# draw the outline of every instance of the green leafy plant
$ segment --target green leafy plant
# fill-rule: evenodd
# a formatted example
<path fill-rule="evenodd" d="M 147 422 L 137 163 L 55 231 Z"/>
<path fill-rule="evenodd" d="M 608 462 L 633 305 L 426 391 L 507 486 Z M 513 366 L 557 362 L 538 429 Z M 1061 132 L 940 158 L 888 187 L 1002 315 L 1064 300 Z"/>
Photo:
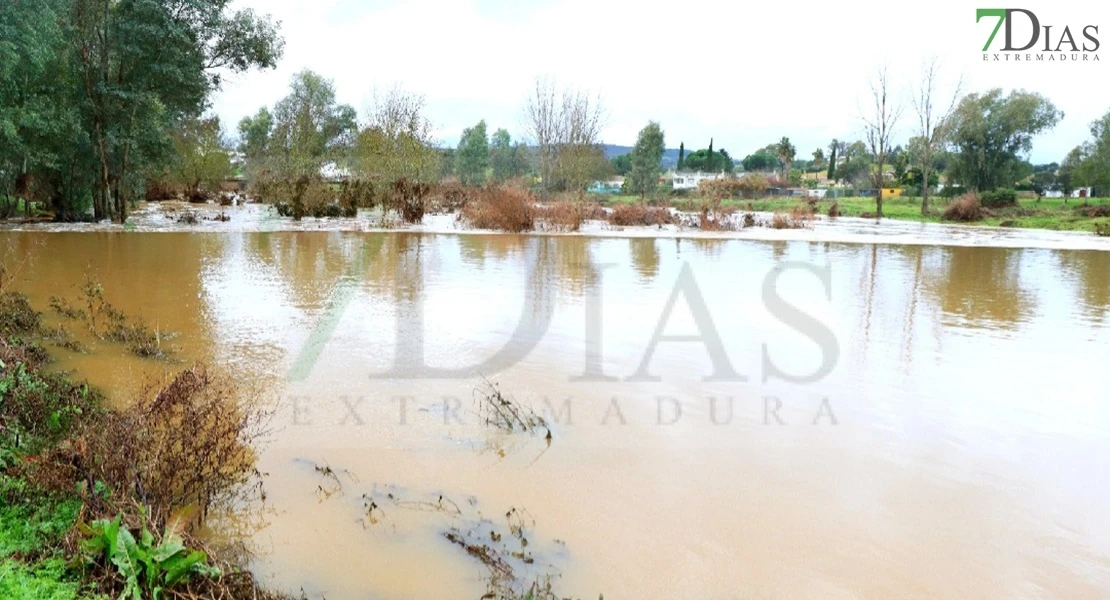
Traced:
<path fill-rule="evenodd" d="M 188 581 L 194 575 L 215 578 L 221 577 L 221 571 L 207 562 L 208 558 L 205 552 L 186 548 L 182 534 L 196 508 L 189 507 L 175 512 L 168 521 L 160 541 L 156 545 L 153 533 L 144 525 L 137 539 L 122 522 L 122 513 L 112 520 L 102 519 L 88 525 L 80 524 L 79 528 L 86 538 L 82 546 L 88 560 L 93 563 L 103 560 L 114 567 L 125 584 L 119 598 L 137 600 L 147 597 L 157 600 L 163 597 L 164 590 Z"/>

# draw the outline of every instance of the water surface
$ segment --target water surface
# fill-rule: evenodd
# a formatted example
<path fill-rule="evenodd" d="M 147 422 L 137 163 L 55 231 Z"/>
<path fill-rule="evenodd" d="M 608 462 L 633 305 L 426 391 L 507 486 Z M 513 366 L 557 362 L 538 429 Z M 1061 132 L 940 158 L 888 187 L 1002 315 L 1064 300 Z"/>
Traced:
<path fill-rule="evenodd" d="M 262 387 L 275 412 L 273 434 L 260 455 L 267 496 L 238 524 L 256 547 L 259 574 L 278 587 L 330 599 L 479 597 L 485 569 L 442 536 L 451 526 L 465 530 L 483 518 L 503 528 L 507 510 L 527 511 L 531 575 L 555 574 L 564 594 L 613 597 L 1099 597 L 1110 592 L 1110 517 L 1105 509 L 1109 471 L 1110 251 L 789 241 L 559 237 L 417 233 L 267 232 L 222 233 L 6 232 L 0 241 L 24 261 L 16 282 L 43 309 L 50 295 L 74 295 L 88 272 L 99 278 L 111 303 L 168 333 L 179 363 L 202 361 Z M 83 356 L 60 351 L 57 368 L 72 369 L 126 401 L 142 378 L 181 366 L 132 358 L 105 346 Z M 555 422 L 550 446 L 541 435 L 498 436 L 482 425 L 473 398 L 484 377 Z M 653 336 L 698 336 L 709 322 L 730 366 L 746 382 L 723 376 L 702 341 L 661 341 L 642 370 Z M 795 307 L 831 333 L 834 353 L 781 318 L 786 305 Z M 814 374 L 832 356 L 829 374 L 800 384 L 775 376 Z M 777 300 L 767 302 L 765 285 L 778 267 Z M 365 498 L 376 498 L 380 510 L 367 512 Z M 337 473 L 332 479 L 313 468 L 326 465 Z M 419 377 L 399 376 L 423 362 Z"/>

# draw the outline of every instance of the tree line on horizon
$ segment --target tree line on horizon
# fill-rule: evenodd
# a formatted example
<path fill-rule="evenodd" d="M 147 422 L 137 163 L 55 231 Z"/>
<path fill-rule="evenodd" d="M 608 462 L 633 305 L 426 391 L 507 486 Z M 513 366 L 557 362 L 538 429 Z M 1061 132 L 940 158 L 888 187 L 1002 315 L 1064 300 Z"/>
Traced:
<path fill-rule="evenodd" d="M 235 172 L 243 176 L 264 200 L 282 201 L 331 192 L 321 186 L 328 173 L 360 183 L 346 191 L 353 206 L 360 198 L 401 193 L 414 201 L 433 183 L 451 178 L 468 187 L 519 179 L 548 193 L 567 192 L 581 196 L 588 185 L 615 174 L 625 176 L 624 192 L 644 197 L 659 193 L 666 134 L 660 122 L 647 122 L 629 153 L 607 160 L 600 139 L 606 116 L 599 97 L 539 78 L 522 108 L 525 135 L 515 141 L 504 127 L 491 131 L 484 120 L 464 129 L 452 148 L 435 139 L 423 96 L 397 88 L 376 95 L 364 114 L 337 101 L 333 81 L 306 69 L 292 77 L 287 95 L 238 122 L 232 135 L 210 111 L 212 94 L 221 88 L 223 75 L 276 66 L 284 48 L 276 23 L 249 10 L 232 11 L 229 0 L 11 0 L 0 13 L 0 217 L 9 216 L 18 205 L 29 215 L 33 204 L 49 209 L 57 219 L 110 218 L 122 223 L 134 201 L 174 194 L 201 195 Z M 872 81 L 860 140 L 836 140 L 803 158 L 787 136 L 737 159 L 710 139 L 706 147 L 690 151 L 680 142 L 678 169 L 732 174 L 737 170 L 773 174 L 776 186 L 811 185 L 805 174 L 824 172 L 828 180 L 870 189 L 901 185 L 920 189 L 927 212 L 929 190 L 940 179 L 977 191 L 1022 184 L 1038 192 L 1086 187 L 1110 188 L 1110 113 L 1091 124 L 1091 138 L 1051 165 L 1033 165 L 1026 161 L 1034 136 L 1054 127 L 1064 115 L 1043 95 L 1023 90 L 963 94 L 959 85 L 941 99 L 938 62 L 927 63 L 910 95 L 914 121 L 904 143 L 892 143 L 902 120 L 902 104 L 883 70 Z"/>

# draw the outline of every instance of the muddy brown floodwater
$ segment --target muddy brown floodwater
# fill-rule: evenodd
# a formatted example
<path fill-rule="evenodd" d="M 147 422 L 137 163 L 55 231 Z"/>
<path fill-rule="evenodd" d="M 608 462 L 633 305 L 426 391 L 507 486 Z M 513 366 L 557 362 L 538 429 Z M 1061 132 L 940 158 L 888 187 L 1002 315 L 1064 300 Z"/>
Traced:
<path fill-rule="evenodd" d="M 264 232 L 187 233 L 5 232 L 0 242 L 27 259 L 17 283 L 44 309 L 49 295 L 75 294 L 86 273 L 96 273 L 110 301 L 172 336 L 179 361 L 202 360 L 259 385 L 276 414 L 260 462 L 266 493 L 235 526 L 258 552 L 253 568 L 275 587 L 329 599 L 479 597 L 486 568 L 443 535 L 454 528 L 527 555 L 523 577 L 554 575 L 558 591 L 588 598 L 724 598 L 728 597 L 897 598 L 1100 597 L 1110 593 L 1110 343 L 1110 251 L 784 241 L 507 236 L 419 233 Z M 483 375 L 554 423 L 550 445 L 540 434 L 499 434 L 481 425 L 473 394 Z M 104 352 L 76 355 L 60 351 L 58 364 L 126 399 L 140 378 L 176 366 Z M 720 338 L 720 349 L 667 337 L 705 335 L 707 326 Z M 507 534 L 513 519 L 524 525 L 528 548 Z M 816 373 L 825 365 L 828 373 L 800 383 L 783 378 Z M 655 333 L 665 337 L 645 360 Z"/>

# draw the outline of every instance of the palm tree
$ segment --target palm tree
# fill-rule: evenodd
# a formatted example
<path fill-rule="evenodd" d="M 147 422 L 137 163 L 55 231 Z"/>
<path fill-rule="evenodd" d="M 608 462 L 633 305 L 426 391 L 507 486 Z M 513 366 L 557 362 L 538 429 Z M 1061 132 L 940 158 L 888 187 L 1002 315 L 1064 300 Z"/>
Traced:
<path fill-rule="evenodd" d="M 783 179 L 788 179 L 790 171 L 796 152 L 794 147 L 788 137 L 784 136 L 776 146 L 776 151 L 778 156 L 784 167 L 783 174 Z"/>

